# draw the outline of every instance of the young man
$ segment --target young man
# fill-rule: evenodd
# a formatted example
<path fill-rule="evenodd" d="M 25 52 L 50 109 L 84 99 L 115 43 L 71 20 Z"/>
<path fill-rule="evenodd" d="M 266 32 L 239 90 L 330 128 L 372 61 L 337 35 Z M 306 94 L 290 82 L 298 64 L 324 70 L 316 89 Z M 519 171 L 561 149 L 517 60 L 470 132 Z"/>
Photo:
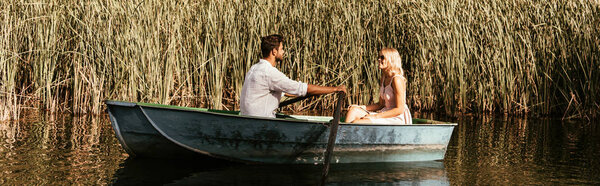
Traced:
<path fill-rule="evenodd" d="M 346 92 L 345 86 L 329 87 L 320 86 L 308 84 L 296 81 L 290 79 L 276 68 L 278 62 L 282 62 L 285 51 L 283 47 L 284 40 L 281 35 L 270 35 L 261 38 L 261 44 L 262 58 L 258 63 L 254 64 L 246 74 L 242 90 L 240 109 L 242 115 L 269 117 L 275 117 L 275 110 L 278 108 L 279 102 L 284 93 L 290 94 L 298 96 L 326 94 L 341 91 Z"/>

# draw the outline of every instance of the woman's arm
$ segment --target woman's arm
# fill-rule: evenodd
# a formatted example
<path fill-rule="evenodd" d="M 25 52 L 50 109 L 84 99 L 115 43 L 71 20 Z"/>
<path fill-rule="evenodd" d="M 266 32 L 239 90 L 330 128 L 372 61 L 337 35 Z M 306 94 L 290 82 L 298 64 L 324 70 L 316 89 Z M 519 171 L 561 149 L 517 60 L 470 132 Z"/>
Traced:
<path fill-rule="evenodd" d="M 365 105 L 365 109 L 368 111 L 376 111 L 381 109 L 385 106 L 383 100 L 380 95 L 379 100 L 379 102 L 373 104 L 367 105 Z"/>
<path fill-rule="evenodd" d="M 384 107 L 382 100 L 381 96 L 379 102 L 373 104 L 367 105 L 350 105 L 349 109 L 350 108 L 355 107 L 359 107 L 367 111 L 375 111 L 379 110 Z"/>
<path fill-rule="evenodd" d="M 368 111 L 376 111 L 381 109 L 385 107 L 385 103 L 383 99 L 380 94 L 379 99 L 380 100 L 376 103 L 368 105 L 365 105 L 365 109 Z M 383 85 L 384 79 L 385 79 L 383 75 L 382 76 L 380 79 L 380 85 Z M 386 88 L 384 87 L 380 87 L 380 89 Z"/>
<path fill-rule="evenodd" d="M 394 78 L 393 80 L 392 87 L 394 91 L 395 99 L 396 103 L 396 107 L 387 111 L 376 114 L 368 115 L 364 117 L 366 118 L 387 118 L 396 116 L 401 114 L 404 113 L 405 109 L 404 105 L 406 104 L 406 86 L 405 79 L 403 78 Z M 383 100 L 380 100 L 380 104 L 381 102 Z"/>

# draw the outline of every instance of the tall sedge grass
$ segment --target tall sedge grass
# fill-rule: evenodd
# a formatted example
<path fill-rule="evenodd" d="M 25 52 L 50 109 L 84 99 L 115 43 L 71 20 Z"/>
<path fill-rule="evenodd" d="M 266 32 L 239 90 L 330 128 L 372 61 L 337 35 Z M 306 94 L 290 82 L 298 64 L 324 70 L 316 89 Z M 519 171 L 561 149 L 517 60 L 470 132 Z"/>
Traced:
<path fill-rule="evenodd" d="M 369 103 L 377 100 L 380 73 L 375 62 L 378 50 L 384 47 L 394 47 L 400 50 L 409 82 L 408 103 L 412 110 L 442 111 L 448 113 L 494 113 L 552 115 L 560 117 L 596 117 L 600 111 L 600 1 L 562 1 L 482 1 L 478 0 L 456 1 L 361 1 L 357 2 L 319 1 L 196 1 L 186 0 L 174 2 L 133 0 L 129 1 L 118 0 L 98 1 L 49 0 L 45 1 L 0 1 L 0 8 L 0 115 L 1 119 L 18 118 L 22 107 L 34 107 L 55 111 L 69 111 L 75 113 L 100 113 L 104 109 L 101 101 L 105 99 L 150 102 L 222 109 L 236 109 L 245 73 L 259 58 L 260 36 L 281 32 L 286 38 L 287 59 L 278 68 L 293 79 L 320 85 L 346 85 L 349 89 L 348 103 Z M 291 106 L 285 109 L 330 109 L 334 106 L 332 96 L 324 96 Z"/>

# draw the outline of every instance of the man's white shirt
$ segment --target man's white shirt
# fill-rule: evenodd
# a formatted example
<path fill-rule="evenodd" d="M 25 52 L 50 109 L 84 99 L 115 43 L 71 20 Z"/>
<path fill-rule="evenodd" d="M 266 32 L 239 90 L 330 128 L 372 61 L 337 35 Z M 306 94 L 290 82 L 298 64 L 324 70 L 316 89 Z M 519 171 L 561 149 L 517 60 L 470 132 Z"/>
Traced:
<path fill-rule="evenodd" d="M 278 108 L 279 102 L 284 93 L 300 96 L 306 96 L 308 84 L 297 81 L 291 80 L 276 68 L 271 65 L 271 63 L 261 58 L 258 63 L 254 64 L 247 73 L 245 77 L 240 100 L 240 106 L 241 114 L 244 115 L 268 117 L 275 117 L 275 110 Z"/>

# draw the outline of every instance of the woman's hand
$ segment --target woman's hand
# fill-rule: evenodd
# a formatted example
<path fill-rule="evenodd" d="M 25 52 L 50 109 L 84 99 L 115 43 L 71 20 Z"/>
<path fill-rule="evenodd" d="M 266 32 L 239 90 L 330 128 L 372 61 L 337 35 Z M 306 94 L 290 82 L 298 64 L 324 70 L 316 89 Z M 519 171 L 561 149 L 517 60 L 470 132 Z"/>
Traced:
<path fill-rule="evenodd" d="M 380 118 L 376 115 L 378 114 L 371 114 L 367 115 L 360 119 L 375 119 Z"/>
<path fill-rule="evenodd" d="M 349 108 L 350 109 L 353 107 L 363 108 L 361 109 L 366 110 L 366 106 L 364 105 L 350 105 Z"/>

